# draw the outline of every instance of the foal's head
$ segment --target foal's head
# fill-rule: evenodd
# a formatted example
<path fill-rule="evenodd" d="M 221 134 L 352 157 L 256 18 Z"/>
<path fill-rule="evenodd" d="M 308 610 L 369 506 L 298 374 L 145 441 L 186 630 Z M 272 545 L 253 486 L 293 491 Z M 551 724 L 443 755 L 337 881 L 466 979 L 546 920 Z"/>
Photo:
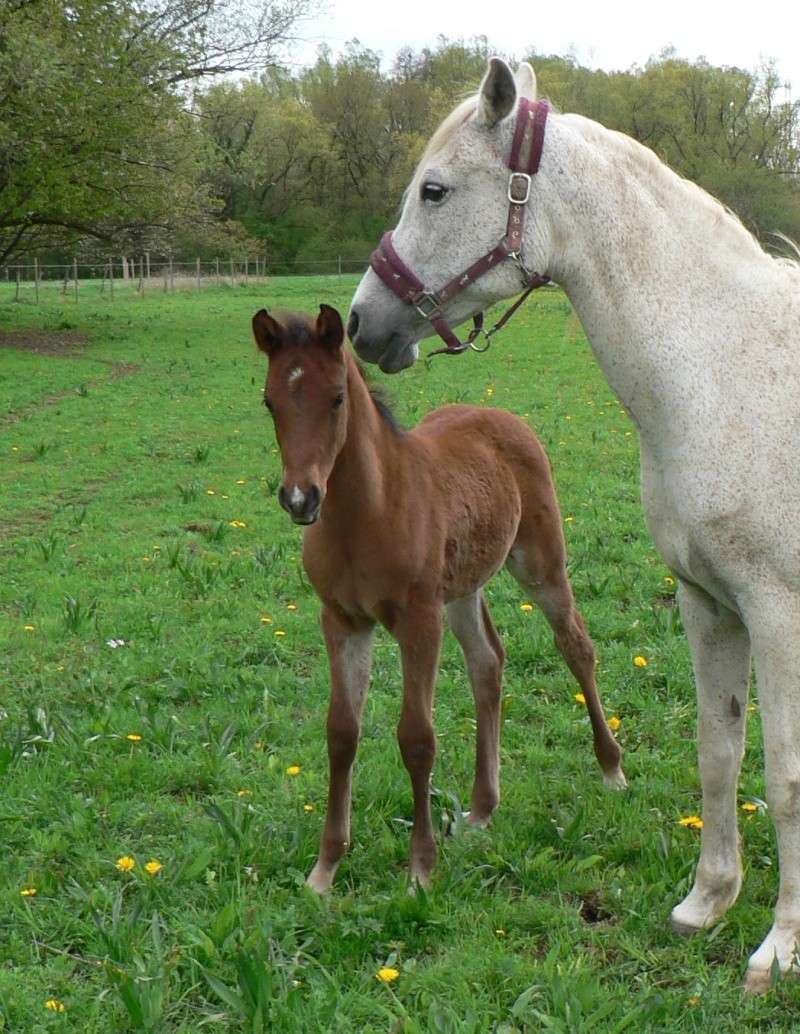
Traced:
<path fill-rule="evenodd" d="M 253 318 L 253 330 L 258 347 L 268 356 L 268 369 L 263 401 L 272 415 L 283 464 L 283 478 L 278 500 L 296 524 L 310 524 L 317 520 L 324 498 L 328 479 L 345 440 L 347 428 L 347 368 L 343 348 L 344 332 L 341 317 L 335 308 L 322 304 L 317 319 L 291 314 L 281 323 L 262 308 Z"/>

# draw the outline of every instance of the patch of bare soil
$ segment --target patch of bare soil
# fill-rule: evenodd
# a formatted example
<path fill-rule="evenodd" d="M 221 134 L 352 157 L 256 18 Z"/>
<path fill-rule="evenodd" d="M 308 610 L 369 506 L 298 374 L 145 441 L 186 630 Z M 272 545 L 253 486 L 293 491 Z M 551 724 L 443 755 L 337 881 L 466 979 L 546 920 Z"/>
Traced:
<path fill-rule="evenodd" d="M 67 357 L 74 357 L 89 343 L 86 335 L 77 331 L 67 330 L 47 330 L 30 328 L 25 330 L 9 332 L 0 332 L 0 349 L 10 349 L 26 351 L 44 355 Z"/>

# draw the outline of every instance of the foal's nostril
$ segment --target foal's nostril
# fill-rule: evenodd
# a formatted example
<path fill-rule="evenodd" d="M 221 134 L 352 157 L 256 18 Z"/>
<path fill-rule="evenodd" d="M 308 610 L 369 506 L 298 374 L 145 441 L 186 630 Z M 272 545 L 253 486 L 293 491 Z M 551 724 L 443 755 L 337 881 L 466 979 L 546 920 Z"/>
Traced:
<path fill-rule="evenodd" d="M 347 334 L 352 342 L 358 333 L 359 321 L 359 315 L 355 309 L 351 309 L 351 310 L 347 325 Z"/>
<path fill-rule="evenodd" d="M 304 511 L 305 515 L 311 515 L 315 514 L 320 504 L 320 499 L 321 495 L 319 487 L 316 485 L 311 485 L 305 499 Z"/>

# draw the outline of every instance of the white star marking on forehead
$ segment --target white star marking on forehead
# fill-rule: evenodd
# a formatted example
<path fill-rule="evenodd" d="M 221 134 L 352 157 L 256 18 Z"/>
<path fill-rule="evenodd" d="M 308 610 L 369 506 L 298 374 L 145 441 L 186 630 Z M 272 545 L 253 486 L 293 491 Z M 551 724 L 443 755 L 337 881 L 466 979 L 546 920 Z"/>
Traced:
<path fill-rule="evenodd" d="M 301 367 L 296 367 L 290 371 L 288 378 L 288 384 L 291 385 L 297 381 L 303 376 L 304 372 Z"/>

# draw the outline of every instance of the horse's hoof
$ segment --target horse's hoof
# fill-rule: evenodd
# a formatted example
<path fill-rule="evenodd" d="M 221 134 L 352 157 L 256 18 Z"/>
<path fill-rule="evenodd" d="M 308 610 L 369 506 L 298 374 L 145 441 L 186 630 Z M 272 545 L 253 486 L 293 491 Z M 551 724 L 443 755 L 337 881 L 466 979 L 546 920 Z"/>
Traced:
<path fill-rule="evenodd" d="M 687 938 L 691 937 L 702 931 L 706 927 L 690 925 L 677 919 L 671 915 L 669 920 L 672 931 L 682 937 Z"/>
<path fill-rule="evenodd" d="M 756 970 L 748 968 L 743 985 L 745 991 L 749 994 L 761 995 L 766 993 L 770 989 L 772 977 L 770 970 Z"/>
<path fill-rule="evenodd" d="M 331 892 L 333 880 L 333 874 L 324 870 L 323 871 L 317 863 L 305 881 L 305 886 L 319 896 L 323 896 Z"/>

